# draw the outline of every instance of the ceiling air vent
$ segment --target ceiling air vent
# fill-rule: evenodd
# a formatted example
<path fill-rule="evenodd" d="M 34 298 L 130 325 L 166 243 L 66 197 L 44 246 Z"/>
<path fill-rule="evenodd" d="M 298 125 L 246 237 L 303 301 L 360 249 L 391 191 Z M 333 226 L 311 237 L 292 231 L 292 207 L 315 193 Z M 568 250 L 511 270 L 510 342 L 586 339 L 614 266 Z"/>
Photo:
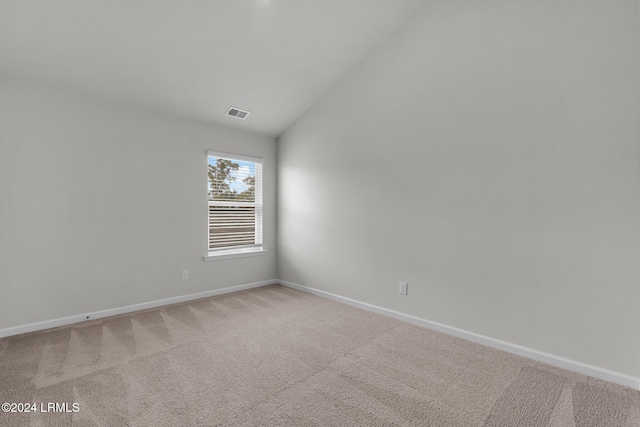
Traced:
<path fill-rule="evenodd" d="M 248 111 L 244 110 L 234 107 L 230 107 L 226 114 L 228 116 L 229 116 L 244 120 L 251 113 Z"/>

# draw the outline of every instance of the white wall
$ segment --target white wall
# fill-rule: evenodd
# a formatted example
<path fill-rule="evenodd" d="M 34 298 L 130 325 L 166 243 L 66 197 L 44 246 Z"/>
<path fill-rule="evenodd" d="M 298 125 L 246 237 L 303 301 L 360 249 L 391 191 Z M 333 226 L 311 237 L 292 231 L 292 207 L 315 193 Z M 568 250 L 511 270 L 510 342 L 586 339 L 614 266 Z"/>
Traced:
<path fill-rule="evenodd" d="M 640 270 L 639 17 L 637 0 L 588 1 L 582 0 L 493 0 L 480 2 L 441 0 L 432 2 L 319 102 L 278 140 L 278 276 L 282 279 L 630 375 L 640 377 Z M 398 281 L 409 281 L 409 296 L 398 295 Z"/>
<path fill-rule="evenodd" d="M 3 77 L 0 81 L 0 329 L 46 320 L 275 278 L 275 139 L 165 116 L 8 79 Z M 268 252 L 266 256 L 208 262 L 203 261 L 207 246 L 206 153 L 207 149 L 261 157 L 265 160 L 265 214 L 264 239 Z M 182 282 L 180 271 L 189 268 L 190 279 Z"/>

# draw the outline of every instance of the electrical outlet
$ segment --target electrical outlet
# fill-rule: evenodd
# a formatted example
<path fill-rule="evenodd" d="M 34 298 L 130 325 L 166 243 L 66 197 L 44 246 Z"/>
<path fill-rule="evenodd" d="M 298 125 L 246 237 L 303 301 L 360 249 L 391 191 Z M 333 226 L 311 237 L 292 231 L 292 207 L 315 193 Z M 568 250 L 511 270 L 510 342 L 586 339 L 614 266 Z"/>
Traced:
<path fill-rule="evenodd" d="M 182 280 L 187 280 L 189 277 L 189 271 L 187 270 L 182 270 L 181 275 Z"/>
<path fill-rule="evenodd" d="M 407 295 L 408 293 L 408 283 L 406 282 L 400 282 L 399 287 L 399 293 L 402 295 Z"/>

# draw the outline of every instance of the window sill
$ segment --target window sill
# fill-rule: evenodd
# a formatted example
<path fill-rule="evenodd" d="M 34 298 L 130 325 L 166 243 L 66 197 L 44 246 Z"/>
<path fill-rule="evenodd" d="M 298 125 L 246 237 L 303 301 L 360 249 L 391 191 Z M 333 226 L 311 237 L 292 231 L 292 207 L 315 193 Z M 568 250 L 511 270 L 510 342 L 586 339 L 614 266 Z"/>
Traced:
<path fill-rule="evenodd" d="M 267 251 L 260 248 L 244 248 L 240 249 L 235 249 L 216 251 L 211 252 L 206 256 L 202 257 L 204 261 L 214 261 L 218 260 L 235 258 L 257 256 L 265 255 Z"/>

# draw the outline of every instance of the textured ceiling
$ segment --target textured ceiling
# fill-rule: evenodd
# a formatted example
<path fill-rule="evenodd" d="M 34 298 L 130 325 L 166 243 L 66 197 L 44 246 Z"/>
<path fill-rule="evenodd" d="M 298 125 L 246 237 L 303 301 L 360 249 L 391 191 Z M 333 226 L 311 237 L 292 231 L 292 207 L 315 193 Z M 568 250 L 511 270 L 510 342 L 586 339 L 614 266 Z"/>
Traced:
<path fill-rule="evenodd" d="M 241 128 L 274 136 L 279 134 L 361 61 L 423 4 L 424 0 L 163 0 L 0 0 L 0 73 L 48 85 L 179 116 Z M 230 105 L 251 111 L 249 118 L 243 121 L 223 116 Z"/>

